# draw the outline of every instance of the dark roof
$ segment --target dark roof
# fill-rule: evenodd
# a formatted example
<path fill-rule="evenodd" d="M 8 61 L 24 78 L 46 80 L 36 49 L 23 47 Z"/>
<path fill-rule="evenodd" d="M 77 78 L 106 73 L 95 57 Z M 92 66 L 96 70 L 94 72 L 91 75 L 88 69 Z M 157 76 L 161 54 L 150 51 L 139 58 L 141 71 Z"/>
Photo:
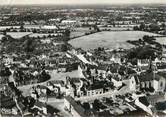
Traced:
<path fill-rule="evenodd" d="M 42 85 L 37 85 L 37 88 L 44 89 L 48 89 L 46 86 Z"/>
<path fill-rule="evenodd" d="M 15 103 L 13 99 L 8 96 L 1 95 L 0 98 L 0 108 L 11 108 L 15 106 Z"/>
<path fill-rule="evenodd" d="M 117 117 L 133 117 L 146 116 L 148 115 L 148 113 L 144 111 L 139 109 L 140 110 L 137 110 L 126 112 L 121 115 L 117 115 Z"/>
<path fill-rule="evenodd" d="M 141 66 L 140 69 L 143 70 L 148 70 L 149 68 L 149 66 Z"/>
<path fill-rule="evenodd" d="M 160 81 L 158 80 L 162 77 L 157 74 L 152 72 L 149 73 L 142 73 L 139 77 L 140 82 L 148 81 L 155 80 Z"/>
<path fill-rule="evenodd" d="M 138 98 L 141 103 L 147 106 L 149 106 L 149 103 L 146 97 L 144 96 L 142 97 L 140 97 Z"/>
<path fill-rule="evenodd" d="M 138 76 L 134 76 L 134 78 L 136 82 L 137 86 L 139 83 L 139 81 Z"/>
<path fill-rule="evenodd" d="M 70 77 L 70 82 L 75 83 L 79 83 L 81 80 L 84 81 L 86 80 L 83 78 L 76 78 L 72 77 L 71 79 Z"/>
<path fill-rule="evenodd" d="M 116 75 L 117 76 L 114 76 L 111 78 L 117 81 L 120 81 L 120 77 Z"/>
<path fill-rule="evenodd" d="M 103 89 L 105 87 L 109 87 L 109 82 L 105 81 L 95 81 L 93 84 L 88 86 L 87 88 L 88 90 L 92 90 Z"/>
<path fill-rule="evenodd" d="M 158 72 L 158 75 L 161 76 L 166 79 L 166 72 Z"/>
<path fill-rule="evenodd" d="M 97 70 L 105 70 L 106 72 L 107 68 L 108 70 L 109 64 L 99 64 L 97 68 L 99 69 Z"/>
<path fill-rule="evenodd" d="M 18 102 L 18 105 L 21 110 L 23 110 L 27 107 L 21 102 Z"/>
<path fill-rule="evenodd" d="M 46 104 L 43 103 L 39 101 L 36 101 L 34 105 L 40 108 L 45 107 L 46 107 Z"/>
<path fill-rule="evenodd" d="M 156 64 L 158 70 L 159 69 L 166 69 L 166 63 L 158 63 L 160 64 Z"/>
<path fill-rule="evenodd" d="M 59 111 L 59 110 L 50 105 L 46 105 L 47 111 L 47 112 L 51 114 L 55 112 L 56 113 L 60 112 Z"/>
<path fill-rule="evenodd" d="M 59 85 L 64 86 L 64 81 L 62 80 L 52 80 L 54 81 L 49 81 L 49 83 L 54 84 L 61 84 Z"/>
<path fill-rule="evenodd" d="M 156 103 L 155 107 L 156 107 L 157 110 L 165 110 L 166 108 L 166 101 L 162 101 L 164 102 L 160 102 Z"/>
<path fill-rule="evenodd" d="M 142 62 L 141 63 L 141 64 L 145 64 L 149 63 L 149 59 L 139 59 L 138 61 Z"/>

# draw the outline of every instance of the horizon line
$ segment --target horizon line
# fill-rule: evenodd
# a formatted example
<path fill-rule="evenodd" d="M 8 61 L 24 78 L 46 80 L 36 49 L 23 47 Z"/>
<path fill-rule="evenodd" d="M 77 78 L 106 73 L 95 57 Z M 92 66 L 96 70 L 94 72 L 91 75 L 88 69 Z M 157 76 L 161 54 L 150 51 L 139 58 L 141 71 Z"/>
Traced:
<path fill-rule="evenodd" d="M 52 4 L 49 3 L 45 4 L 39 4 L 41 3 L 37 4 L 32 4 L 34 3 L 26 4 L 0 4 L 0 6 L 6 6 L 4 5 L 13 6 L 29 6 L 33 5 L 42 6 L 52 6 L 56 5 L 54 6 L 59 5 L 64 5 L 68 6 L 81 5 L 81 6 L 86 5 L 166 5 L 166 3 L 162 3 L 158 2 L 160 3 L 72 3 L 74 4 L 66 3 L 60 3 L 56 4 L 58 3 Z"/>

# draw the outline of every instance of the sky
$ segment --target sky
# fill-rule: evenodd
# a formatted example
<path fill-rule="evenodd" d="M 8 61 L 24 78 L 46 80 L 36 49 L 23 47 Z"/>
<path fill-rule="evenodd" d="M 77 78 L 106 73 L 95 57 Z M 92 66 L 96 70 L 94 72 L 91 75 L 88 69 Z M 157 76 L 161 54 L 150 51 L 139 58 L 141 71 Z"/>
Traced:
<path fill-rule="evenodd" d="M 0 0 L 0 5 L 5 5 L 5 4 L 9 5 L 20 4 L 26 4 L 24 5 L 29 4 L 126 4 L 141 3 L 141 4 L 146 3 L 153 3 L 153 4 L 155 3 L 166 4 L 166 0 Z"/>

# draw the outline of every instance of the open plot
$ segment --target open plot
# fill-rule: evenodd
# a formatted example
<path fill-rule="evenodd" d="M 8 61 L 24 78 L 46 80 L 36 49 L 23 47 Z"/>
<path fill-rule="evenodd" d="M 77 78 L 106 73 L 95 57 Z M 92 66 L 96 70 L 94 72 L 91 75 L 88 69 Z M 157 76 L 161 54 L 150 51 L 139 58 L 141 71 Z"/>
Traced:
<path fill-rule="evenodd" d="M 77 38 L 74 39 L 69 41 L 69 42 L 72 46 L 76 47 L 80 48 L 79 47 L 85 50 L 94 49 L 99 47 L 103 47 L 113 49 L 121 48 L 128 49 L 133 47 L 134 46 L 126 42 L 128 40 L 138 40 L 138 39 L 143 37 L 145 35 L 153 36 L 157 36 L 157 34 L 151 33 L 140 31 L 115 31 L 111 32 L 107 31 L 102 31 L 104 32 L 101 32 L 85 36 L 84 36 Z"/>
<path fill-rule="evenodd" d="M 25 36 L 32 34 L 32 32 L 7 32 L 7 35 L 9 35 L 13 38 L 15 39 L 19 39 Z"/>
<path fill-rule="evenodd" d="M 156 41 L 161 44 L 165 44 L 166 46 L 166 37 L 158 37 L 157 39 L 156 37 Z"/>

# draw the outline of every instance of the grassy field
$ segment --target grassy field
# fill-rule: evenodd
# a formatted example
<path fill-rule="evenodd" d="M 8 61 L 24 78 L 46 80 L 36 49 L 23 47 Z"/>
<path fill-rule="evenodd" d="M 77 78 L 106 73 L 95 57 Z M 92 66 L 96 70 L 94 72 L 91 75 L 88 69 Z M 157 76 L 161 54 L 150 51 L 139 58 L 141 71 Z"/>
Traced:
<path fill-rule="evenodd" d="M 101 32 L 85 36 L 73 39 L 74 40 L 69 41 L 69 43 L 75 47 L 80 47 L 85 50 L 94 49 L 99 47 L 103 47 L 112 49 L 123 48 L 128 49 L 133 47 L 134 46 L 126 42 L 128 40 L 138 40 L 138 39 L 143 37 L 145 35 L 154 36 L 158 35 L 156 34 L 146 32 L 138 31 L 112 31 L 114 32 L 105 31 L 103 32 Z"/>
<path fill-rule="evenodd" d="M 32 32 L 7 32 L 7 35 L 9 35 L 15 39 L 18 39 L 24 37 L 24 36 L 32 34 Z"/>
<path fill-rule="evenodd" d="M 160 43 L 161 44 L 165 44 L 166 46 L 166 37 L 160 37 L 156 38 L 156 41 Z"/>

